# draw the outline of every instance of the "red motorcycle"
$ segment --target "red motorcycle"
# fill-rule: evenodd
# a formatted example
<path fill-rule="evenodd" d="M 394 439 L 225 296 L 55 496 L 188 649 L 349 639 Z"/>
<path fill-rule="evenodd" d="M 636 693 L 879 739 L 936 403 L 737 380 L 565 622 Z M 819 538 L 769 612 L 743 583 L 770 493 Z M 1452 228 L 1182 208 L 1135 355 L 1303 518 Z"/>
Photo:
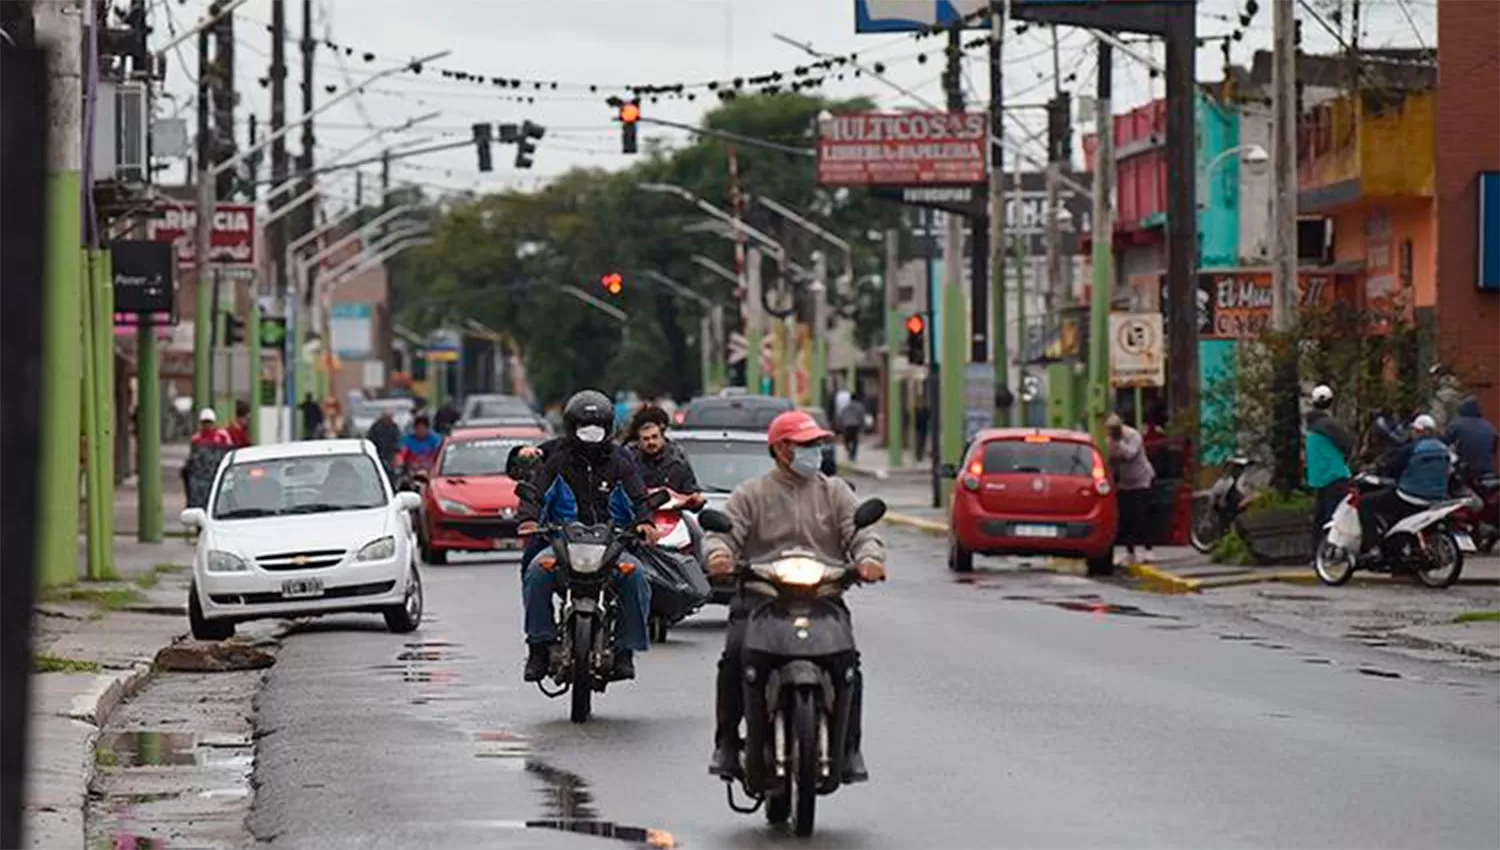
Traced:
<path fill-rule="evenodd" d="M 436 460 L 436 454 L 416 454 L 403 450 L 398 455 L 396 461 L 398 471 L 396 485 L 398 491 L 420 492 L 429 477 Z"/>
<path fill-rule="evenodd" d="M 643 546 L 641 552 L 652 588 L 651 611 L 648 626 L 652 643 L 664 642 L 671 627 L 699 609 L 708 599 L 711 592 L 701 558 L 701 534 L 692 515 L 700 506 L 692 497 L 661 488 L 652 492 L 664 492 L 670 499 L 655 509 L 651 518 L 656 531 L 652 542 Z"/>
<path fill-rule="evenodd" d="M 1468 502 L 1455 516 L 1455 523 L 1468 531 L 1479 553 L 1490 553 L 1500 540 L 1500 475 L 1490 474 L 1478 475 L 1472 474 L 1461 464 L 1456 463 L 1453 470 L 1451 489 L 1452 495 L 1457 498 L 1467 496 Z"/>

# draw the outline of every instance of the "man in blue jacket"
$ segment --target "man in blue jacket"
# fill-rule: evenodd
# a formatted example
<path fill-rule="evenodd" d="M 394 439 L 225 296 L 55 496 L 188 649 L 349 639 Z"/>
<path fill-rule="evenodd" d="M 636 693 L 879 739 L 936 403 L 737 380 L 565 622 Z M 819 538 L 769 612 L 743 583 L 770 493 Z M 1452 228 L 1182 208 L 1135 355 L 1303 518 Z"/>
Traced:
<path fill-rule="evenodd" d="M 1436 421 L 1430 415 L 1422 414 L 1414 419 L 1411 426 L 1412 438 L 1382 469 L 1382 474 L 1396 480 L 1395 486 L 1370 495 L 1362 500 L 1360 510 L 1364 535 L 1364 547 L 1368 548 L 1391 525 L 1429 505 L 1449 499 L 1449 480 L 1452 464 L 1450 448 L 1437 437 Z"/>
<path fill-rule="evenodd" d="M 1483 417 L 1478 400 L 1470 396 L 1458 406 L 1457 416 L 1449 427 L 1448 439 L 1471 477 L 1479 478 L 1496 473 L 1497 449 L 1500 449 L 1500 438 L 1494 425 Z"/>
<path fill-rule="evenodd" d="M 1351 475 L 1348 460 L 1354 449 L 1354 437 L 1330 412 L 1334 396 L 1332 389 L 1326 385 L 1318 385 L 1311 393 L 1312 408 L 1305 417 L 1306 432 L 1305 443 L 1305 483 L 1316 494 L 1314 536 L 1315 544 L 1322 538 L 1324 526 L 1331 518 L 1335 509 L 1346 493 Z"/>

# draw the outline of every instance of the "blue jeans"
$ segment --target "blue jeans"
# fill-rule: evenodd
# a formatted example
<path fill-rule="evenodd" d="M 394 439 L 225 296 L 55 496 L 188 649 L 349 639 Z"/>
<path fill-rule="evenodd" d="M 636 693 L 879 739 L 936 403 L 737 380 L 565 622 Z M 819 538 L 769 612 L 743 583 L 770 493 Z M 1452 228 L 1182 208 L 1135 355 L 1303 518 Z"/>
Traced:
<path fill-rule="evenodd" d="M 646 651 L 649 647 L 647 627 L 651 598 L 651 589 L 643 566 L 632 557 L 623 554 L 619 564 L 627 569 L 616 572 L 610 580 L 618 597 L 619 620 L 616 635 L 616 650 Z M 557 579 L 556 571 L 543 569 L 539 564 L 541 557 L 532 557 L 523 568 L 522 583 L 526 639 L 528 644 L 547 644 L 556 640 L 552 601 Z M 551 554 L 551 546 L 539 550 L 538 555 Z"/>

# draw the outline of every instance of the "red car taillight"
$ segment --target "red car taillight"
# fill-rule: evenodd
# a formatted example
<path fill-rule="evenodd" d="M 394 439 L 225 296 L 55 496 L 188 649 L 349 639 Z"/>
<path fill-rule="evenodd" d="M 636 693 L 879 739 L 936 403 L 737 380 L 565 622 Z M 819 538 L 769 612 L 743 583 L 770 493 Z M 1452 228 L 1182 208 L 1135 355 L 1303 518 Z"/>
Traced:
<path fill-rule="evenodd" d="M 1095 492 L 1100 496 L 1106 496 L 1111 492 L 1112 488 L 1102 457 L 1096 449 L 1093 453 L 1093 464 L 1091 472 Z"/>

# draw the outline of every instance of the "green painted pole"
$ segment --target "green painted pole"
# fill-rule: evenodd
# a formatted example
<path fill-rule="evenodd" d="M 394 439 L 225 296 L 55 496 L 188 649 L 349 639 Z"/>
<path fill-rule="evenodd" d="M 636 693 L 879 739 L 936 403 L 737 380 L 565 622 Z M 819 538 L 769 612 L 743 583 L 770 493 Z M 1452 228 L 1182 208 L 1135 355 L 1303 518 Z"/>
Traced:
<path fill-rule="evenodd" d="M 993 359 L 996 387 L 1010 387 L 1009 368 L 1011 364 L 1008 336 L 1009 325 L 1008 318 L 1008 288 L 1003 259 L 1004 249 L 998 248 L 992 252 L 998 259 L 992 265 L 992 272 L 994 345 Z M 994 416 L 994 424 L 998 427 L 1008 426 L 1011 413 L 997 407 Z M 1004 226 L 992 229 L 991 239 L 1004 240 Z M 1024 340 L 1024 327 L 1018 337 Z"/>
<path fill-rule="evenodd" d="M 162 472 L 160 459 L 161 433 L 160 353 L 154 327 L 144 321 L 137 329 L 137 379 L 136 446 L 138 478 L 137 517 L 137 539 L 141 542 L 161 542 L 163 538 Z"/>
<path fill-rule="evenodd" d="M 762 382 L 762 361 L 761 357 L 762 335 L 760 327 L 752 320 L 746 331 L 747 348 L 745 373 L 746 377 L 746 393 L 751 394 L 760 394 Z"/>
<path fill-rule="evenodd" d="M 968 310 L 967 298 L 961 286 L 944 281 L 941 291 L 943 315 L 942 360 L 940 373 L 942 408 L 942 464 L 956 466 L 961 462 L 965 446 L 966 410 L 965 390 L 968 349 L 966 334 Z M 942 493 L 944 505 L 950 500 L 954 479 L 944 476 Z"/>
<path fill-rule="evenodd" d="M 1098 45 L 1099 59 L 1096 105 L 1097 146 L 1093 188 L 1092 289 L 1091 293 L 1088 385 L 1088 427 L 1096 443 L 1104 446 L 1103 422 L 1109 411 L 1110 376 L 1108 326 L 1112 298 L 1113 266 L 1112 246 L 1113 218 L 1109 197 L 1114 178 L 1113 124 L 1110 97 L 1112 82 L 1112 47 L 1101 40 Z"/>
<path fill-rule="evenodd" d="M 248 349 L 248 357 L 249 389 L 248 394 L 249 416 L 249 435 L 252 444 L 259 444 L 261 436 L 260 418 L 261 404 L 261 358 L 262 354 L 261 335 L 261 318 L 259 298 L 252 296 L 249 309 L 249 314 L 245 325 Z"/>
<path fill-rule="evenodd" d="M 889 470 L 904 467 L 904 452 L 903 413 L 901 399 L 901 383 L 897 367 L 898 340 L 905 339 L 901 315 L 896 309 L 888 309 L 886 313 L 885 329 L 886 351 L 884 359 L 885 365 L 885 406 L 887 462 Z"/>
<path fill-rule="evenodd" d="M 115 448 L 116 409 L 114 389 L 115 383 L 114 303 L 112 286 L 113 278 L 110 251 L 105 247 L 94 251 L 95 260 L 94 267 L 98 309 L 95 326 L 100 382 L 98 386 L 101 436 L 99 463 L 101 467 L 101 539 L 103 543 L 103 575 L 115 576 L 113 561 L 115 474 L 116 467 Z"/>
<path fill-rule="evenodd" d="M 1018 340 L 1027 340 L 1026 279 L 1026 264 L 1028 260 L 1026 237 L 1018 234 L 1014 238 L 1016 295 Z M 1026 425 L 1025 403 L 1021 401 L 1019 391 L 1021 387 L 1018 381 L 1014 400 L 1009 413 L 1010 425 Z M 1016 173 L 1021 173 L 1019 166 Z"/>
<path fill-rule="evenodd" d="M 298 407 L 301 402 L 300 396 L 305 396 L 313 390 L 306 367 L 304 349 L 306 342 L 305 326 L 307 322 L 306 310 L 298 304 L 293 322 L 291 356 L 286 368 L 294 380 L 294 391 L 288 396 L 292 409 L 291 421 L 294 439 L 299 440 L 311 439 L 312 435 L 305 433 L 304 422 Z"/>
<path fill-rule="evenodd" d="M 97 292 L 93 252 L 83 248 L 81 264 L 82 272 L 79 284 L 83 294 L 79 329 L 83 343 L 83 355 L 81 395 L 83 444 L 84 448 L 85 515 L 86 575 L 91 580 L 103 579 L 103 545 L 101 512 L 103 508 L 100 455 L 103 450 L 98 386 L 100 381 L 97 351 L 98 343 L 96 330 Z"/>

